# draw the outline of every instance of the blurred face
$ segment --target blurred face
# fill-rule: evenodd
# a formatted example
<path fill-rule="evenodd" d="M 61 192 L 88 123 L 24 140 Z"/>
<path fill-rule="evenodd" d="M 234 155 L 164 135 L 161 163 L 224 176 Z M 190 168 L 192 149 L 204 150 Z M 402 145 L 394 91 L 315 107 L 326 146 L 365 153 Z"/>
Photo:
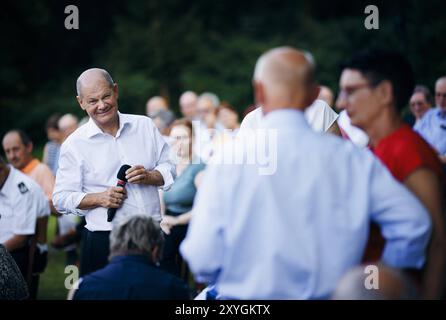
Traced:
<path fill-rule="evenodd" d="M 61 132 L 58 130 L 54 128 L 48 128 L 47 130 L 47 134 L 48 140 L 56 142 L 59 142 L 61 139 Z"/>
<path fill-rule="evenodd" d="M 446 111 L 446 80 L 439 80 L 441 81 L 437 81 L 435 88 L 435 95 L 436 105 L 440 107 L 443 111 Z"/>
<path fill-rule="evenodd" d="M 226 108 L 222 108 L 219 112 L 218 115 L 218 119 L 221 124 L 227 129 L 236 129 L 238 126 L 238 117 L 237 113 L 236 113 L 231 110 Z"/>
<path fill-rule="evenodd" d="M 216 121 L 215 108 L 211 100 L 206 98 L 205 98 L 198 100 L 198 105 L 197 107 L 199 119 L 204 122 L 208 127 L 212 127 L 214 126 Z"/>
<path fill-rule="evenodd" d="M 195 96 L 186 94 L 181 97 L 180 102 L 180 107 L 182 115 L 190 120 L 192 120 L 195 116 L 196 118 L 197 110 L 197 97 Z"/>
<path fill-rule="evenodd" d="M 157 112 L 161 110 L 167 110 L 168 108 L 166 101 L 163 98 L 159 97 L 154 97 L 149 100 L 146 105 L 146 113 L 148 116 L 152 115 Z"/>
<path fill-rule="evenodd" d="M 326 87 L 322 86 L 320 89 L 320 93 L 319 94 L 318 99 L 320 99 L 324 101 L 330 106 L 332 107 L 333 105 L 333 95 L 331 91 L 331 90 Z"/>
<path fill-rule="evenodd" d="M 86 86 L 82 86 L 82 96 L 78 96 L 78 101 L 82 109 L 86 111 L 87 113 L 95 122 L 100 128 L 109 127 L 117 123 L 118 102 L 117 104 L 118 94 L 118 88 L 116 83 L 112 87 L 104 80 L 98 80 L 94 85 Z"/>
<path fill-rule="evenodd" d="M 192 133 L 188 127 L 183 125 L 176 125 L 171 129 L 170 136 L 172 143 L 171 147 L 174 154 L 180 158 L 187 158 L 191 156 L 190 151 L 191 153 L 192 139 Z"/>
<path fill-rule="evenodd" d="M 410 110 L 417 120 L 419 119 L 429 110 L 430 106 L 428 102 L 426 100 L 424 94 L 420 92 L 415 92 L 410 99 Z"/>
<path fill-rule="evenodd" d="M 340 84 L 340 91 L 338 99 L 336 103 L 337 108 L 346 110 L 350 118 L 353 125 L 363 129 L 369 127 L 379 115 L 381 111 L 381 107 L 377 102 L 376 95 L 373 89 L 368 82 L 358 70 L 346 69 L 341 73 Z"/>
<path fill-rule="evenodd" d="M 6 135 L 3 140 L 3 148 L 7 158 L 8 162 L 15 168 L 19 170 L 23 169 L 32 159 L 32 144 L 25 146 L 22 142 L 18 133 L 13 132 Z"/>

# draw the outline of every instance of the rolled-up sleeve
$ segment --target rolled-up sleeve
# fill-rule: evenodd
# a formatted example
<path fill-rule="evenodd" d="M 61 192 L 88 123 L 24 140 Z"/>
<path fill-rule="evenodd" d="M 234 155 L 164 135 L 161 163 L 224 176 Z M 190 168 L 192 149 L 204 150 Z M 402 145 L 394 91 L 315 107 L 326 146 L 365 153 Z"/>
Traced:
<path fill-rule="evenodd" d="M 68 145 L 63 144 L 61 148 L 55 185 L 53 193 L 53 204 L 57 211 L 63 214 L 75 214 L 83 217 L 87 211 L 85 210 L 78 209 L 78 207 L 83 198 L 85 197 L 86 193 L 82 191 L 82 163 L 76 158 L 74 153 L 70 149 Z"/>
<path fill-rule="evenodd" d="M 159 171 L 163 178 L 164 184 L 160 187 L 165 191 L 169 190 L 174 181 L 176 177 L 176 169 L 174 164 L 170 158 L 170 148 L 169 146 L 156 128 L 153 124 L 153 134 L 155 142 L 157 159 L 156 165 L 154 169 L 155 170 Z"/>
<path fill-rule="evenodd" d="M 428 212 L 418 199 L 404 186 L 395 180 L 385 168 L 378 162 L 374 168 L 371 180 L 371 202 L 372 220 L 379 224 L 386 243 L 382 258 L 383 262 L 391 266 L 399 268 L 422 268 L 425 262 L 426 249 L 430 238 L 432 224 Z"/>

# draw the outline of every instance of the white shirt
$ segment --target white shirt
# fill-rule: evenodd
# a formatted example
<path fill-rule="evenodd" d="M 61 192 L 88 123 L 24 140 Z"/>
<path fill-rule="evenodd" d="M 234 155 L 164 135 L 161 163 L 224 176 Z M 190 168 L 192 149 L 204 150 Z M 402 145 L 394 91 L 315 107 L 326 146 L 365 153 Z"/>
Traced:
<path fill-rule="evenodd" d="M 34 235 L 36 227 L 36 218 L 50 215 L 50 209 L 48 201 L 43 191 L 38 184 L 24 174 L 9 165 L 10 170 L 9 174 L 3 186 L 0 191 L 0 243 L 4 243 L 15 235 Z"/>
<path fill-rule="evenodd" d="M 323 132 L 327 131 L 338 118 L 338 114 L 323 100 L 317 99 L 305 110 L 305 117 L 307 121 L 315 131 L 319 132 Z M 254 130 L 260 128 L 263 116 L 261 107 L 259 107 L 247 114 L 243 120 L 240 127 L 240 132 L 246 129 Z"/>
<path fill-rule="evenodd" d="M 86 194 L 91 193 L 104 192 L 108 187 L 116 186 L 117 178 L 117 173 L 123 164 L 133 165 L 143 165 L 146 169 L 159 171 L 164 179 L 163 189 L 167 190 L 173 182 L 175 175 L 175 167 L 169 159 L 169 147 L 149 117 L 118 113 L 120 126 L 115 137 L 105 133 L 98 127 L 92 119 L 69 136 L 62 146 L 60 153 L 59 164 L 53 196 L 53 201 L 56 209 L 63 214 L 70 214 L 85 215 L 86 221 L 86 228 L 91 231 L 108 231 L 112 229 L 112 223 L 107 222 L 107 208 L 99 207 L 89 210 L 81 210 L 77 208 Z M 161 220 L 160 209 L 160 202 L 157 187 L 148 185 L 126 184 L 127 198 L 124 202 L 122 207 L 118 209 L 113 224 L 125 216 L 141 214 L 151 216 L 157 220 Z"/>
<path fill-rule="evenodd" d="M 431 225 L 428 213 L 419 201 L 402 185 L 395 180 L 389 172 L 369 150 L 358 148 L 338 137 L 314 132 L 305 121 L 303 113 L 295 110 L 278 110 L 267 114 L 263 123 L 266 129 L 277 131 L 277 160 L 277 170 L 271 175 L 260 175 L 258 164 L 221 164 L 221 158 L 232 159 L 223 155 L 216 155 L 214 161 L 207 168 L 196 197 L 187 236 L 179 249 L 198 281 L 215 283 L 218 294 L 224 298 L 247 299 L 298 299 L 327 298 L 343 275 L 352 267 L 360 263 L 368 239 L 370 219 L 378 223 L 386 240 L 382 261 L 393 267 L 421 268 L 424 264 L 426 247 L 429 239 Z M 235 146 L 229 146 L 224 152 L 243 153 L 248 151 L 250 142 L 242 137 Z"/>
<path fill-rule="evenodd" d="M 338 123 L 339 127 L 347 134 L 351 142 L 360 147 L 365 147 L 367 146 L 369 142 L 369 138 L 367 134 L 361 129 L 351 124 L 351 121 L 345 109 L 339 114 Z"/>

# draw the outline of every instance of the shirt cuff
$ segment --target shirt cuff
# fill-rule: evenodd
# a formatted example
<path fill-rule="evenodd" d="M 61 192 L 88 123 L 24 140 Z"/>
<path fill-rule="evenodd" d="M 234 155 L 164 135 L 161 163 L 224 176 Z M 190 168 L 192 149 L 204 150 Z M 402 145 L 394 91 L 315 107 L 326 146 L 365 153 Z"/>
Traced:
<path fill-rule="evenodd" d="M 63 213 L 68 214 L 74 214 L 80 216 L 85 216 L 88 211 L 88 210 L 77 209 L 79 205 L 83 199 L 87 194 L 88 193 L 77 192 L 72 195 L 72 204 L 70 207 L 73 209 L 67 208 L 66 212 Z"/>
<path fill-rule="evenodd" d="M 168 191 L 173 183 L 174 183 L 174 178 L 171 172 L 171 165 L 163 164 L 161 164 L 154 168 L 154 170 L 157 170 L 162 175 L 164 182 L 164 184 L 159 188 L 162 188 L 163 191 Z"/>
<path fill-rule="evenodd" d="M 382 259 L 384 263 L 392 267 L 399 268 L 410 268 L 421 269 L 425 262 L 425 249 L 421 246 L 414 246 L 411 248 L 396 248 L 393 246 L 386 246 L 383 253 Z"/>

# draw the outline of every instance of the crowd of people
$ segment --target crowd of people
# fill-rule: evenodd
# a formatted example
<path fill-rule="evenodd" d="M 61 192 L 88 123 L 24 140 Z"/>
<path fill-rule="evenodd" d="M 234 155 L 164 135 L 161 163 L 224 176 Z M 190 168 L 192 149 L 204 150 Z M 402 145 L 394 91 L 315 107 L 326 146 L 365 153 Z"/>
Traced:
<path fill-rule="evenodd" d="M 236 108 L 213 93 L 185 91 L 178 101 L 181 117 L 177 118 L 166 97 L 154 96 L 147 101 L 144 116 L 120 113 L 118 103 L 118 84 L 106 70 L 95 68 L 84 71 L 76 81 L 77 100 L 86 117 L 80 121 L 72 114 L 50 116 L 45 126 L 48 141 L 41 161 L 33 156 L 33 141 L 24 130 L 12 128 L 1 138 L 4 155 L 0 160 L 0 264 L 9 267 L 0 269 L 0 298 L 19 299 L 37 299 L 39 279 L 48 262 L 47 224 L 50 214 L 57 218 L 57 234 L 49 245 L 66 253 L 66 265 L 78 265 L 81 277 L 69 294 L 70 299 L 412 299 L 443 299 L 446 280 L 445 188 L 446 158 L 446 75 L 435 82 L 435 100 L 426 85 L 417 85 L 409 62 L 399 53 L 381 50 L 366 50 L 353 55 L 342 64 L 337 95 L 329 88 L 318 84 L 315 61 L 311 54 L 289 47 L 270 49 L 259 57 L 253 75 L 254 104 L 247 108 L 241 123 Z M 379 287 L 367 288 L 365 267 L 377 266 Z M 401 113 L 408 105 L 414 120 L 407 122 Z M 122 165 L 129 165 L 124 177 L 116 176 Z"/>

